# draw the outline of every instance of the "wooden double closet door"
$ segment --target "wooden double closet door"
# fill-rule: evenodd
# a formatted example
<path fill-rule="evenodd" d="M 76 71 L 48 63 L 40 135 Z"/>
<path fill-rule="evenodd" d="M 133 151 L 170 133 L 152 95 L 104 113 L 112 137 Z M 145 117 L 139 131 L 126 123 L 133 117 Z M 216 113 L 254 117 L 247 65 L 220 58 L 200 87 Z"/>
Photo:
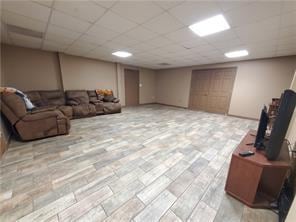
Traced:
<path fill-rule="evenodd" d="M 220 69 L 197 70 L 193 70 L 192 74 L 190 94 L 189 108 L 194 110 L 198 110 L 216 113 L 228 114 L 229 107 L 233 88 L 234 83 L 236 74 L 236 68 L 222 68 Z"/>

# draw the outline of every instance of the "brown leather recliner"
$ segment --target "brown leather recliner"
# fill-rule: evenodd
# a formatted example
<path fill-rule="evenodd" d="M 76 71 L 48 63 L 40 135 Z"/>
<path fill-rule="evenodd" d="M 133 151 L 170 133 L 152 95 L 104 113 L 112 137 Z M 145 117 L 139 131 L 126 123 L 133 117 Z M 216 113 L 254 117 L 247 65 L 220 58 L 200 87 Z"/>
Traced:
<path fill-rule="evenodd" d="M 35 106 L 40 107 L 47 107 L 59 109 L 66 116 L 71 119 L 73 118 L 73 111 L 71 106 L 67 106 L 66 103 L 65 94 L 63 91 L 59 90 L 46 90 L 42 91 L 29 91 L 25 93 Z"/>
<path fill-rule="evenodd" d="M 76 118 L 81 118 L 85 117 L 94 116 L 96 115 L 96 109 L 95 105 L 90 103 L 89 97 L 86 90 L 69 90 L 65 92 L 67 105 L 72 106 L 73 112 L 73 117 Z"/>
<path fill-rule="evenodd" d="M 44 107 L 39 109 L 38 108 L 33 111 L 27 111 L 25 104 L 21 97 L 13 93 L 1 93 L 1 111 L 5 116 L 11 124 L 22 140 L 31 140 L 53 136 L 58 135 L 68 134 L 70 129 L 70 123 L 68 118 L 60 111 L 56 109 L 48 107 L 49 108 Z"/>
<path fill-rule="evenodd" d="M 94 90 L 89 90 L 88 93 L 90 100 L 90 101 L 96 105 L 96 109 L 98 109 L 97 106 L 102 110 L 104 114 L 109 114 L 120 113 L 121 111 L 121 104 L 119 103 L 119 99 L 115 98 L 112 91 L 112 95 L 107 95 L 107 96 L 103 94 L 99 94 Z"/>
<path fill-rule="evenodd" d="M 89 102 L 95 106 L 96 112 L 97 115 L 104 114 L 104 108 L 103 101 L 98 99 L 97 95 L 95 91 L 96 90 L 88 90 L 87 93 L 89 97 Z"/>

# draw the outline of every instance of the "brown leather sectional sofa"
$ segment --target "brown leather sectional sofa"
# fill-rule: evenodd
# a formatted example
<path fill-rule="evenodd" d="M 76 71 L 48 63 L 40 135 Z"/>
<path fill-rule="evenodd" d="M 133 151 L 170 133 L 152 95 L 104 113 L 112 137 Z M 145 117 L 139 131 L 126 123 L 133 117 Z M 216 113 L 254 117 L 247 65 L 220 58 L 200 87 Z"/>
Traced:
<path fill-rule="evenodd" d="M 97 94 L 95 90 L 69 90 L 64 92 L 60 90 L 51 90 L 49 91 L 30 91 L 25 93 L 36 107 L 33 111 L 27 111 L 23 99 L 16 95 L 17 94 L 5 93 L 1 94 L 1 113 L 7 118 L 15 132 L 19 136 L 21 140 L 33 140 L 57 135 L 68 134 L 70 129 L 70 123 L 69 119 L 81 118 L 104 114 L 121 113 L 121 106 L 118 99 L 117 99 L 112 96 L 108 96 Z"/>

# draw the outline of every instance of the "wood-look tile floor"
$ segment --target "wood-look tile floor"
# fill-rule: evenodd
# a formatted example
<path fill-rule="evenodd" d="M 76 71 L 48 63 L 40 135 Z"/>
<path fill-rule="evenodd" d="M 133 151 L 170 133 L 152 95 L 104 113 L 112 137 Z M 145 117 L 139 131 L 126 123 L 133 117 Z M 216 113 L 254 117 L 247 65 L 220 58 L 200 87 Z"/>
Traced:
<path fill-rule="evenodd" d="M 131 108 L 124 108 L 122 113 L 83 119 L 73 120 L 70 135 L 56 137 L 25 143 L 13 141 L 8 151 L 1 160 L 0 221 L 120 221 L 148 222 L 157 221 L 216 221 L 277 221 L 277 216 L 270 211 L 251 209 L 225 194 L 224 187 L 231 154 L 246 132 L 257 125 L 255 121 L 158 105 L 147 105 Z"/>

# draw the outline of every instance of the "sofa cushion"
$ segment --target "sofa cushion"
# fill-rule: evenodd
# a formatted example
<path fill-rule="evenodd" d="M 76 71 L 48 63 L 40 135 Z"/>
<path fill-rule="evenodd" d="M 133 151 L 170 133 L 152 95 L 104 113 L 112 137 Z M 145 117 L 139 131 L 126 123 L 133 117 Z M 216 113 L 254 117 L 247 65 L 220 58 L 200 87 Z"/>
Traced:
<path fill-rule="evenodd" d="M 119 103 L 108 102 L 104 102 L 103 104 L 104 108 L 104 113 L 107 114 L 120 113 L 121 111 L 121 104 Z"/>
<path fill-rule="evenodd" d="M 89 101 L 92 102 L 97 102 L 98 100 L 98 98 L 95 90 L 88 90 L 87 93 L 89 97 Z"/>
<path fill-rule="evenodd" d="M 89 97 L 86 90 L 68 90 L 70 91 L 66 91 L 66 100 L 68 105 L 74 105 L 89 104 Z"/>
<path fill-rule="evenodd" d="M 58 106 L 65 105 L 66 101 L 65 100 L 65 95 L 63 91 L 59 90 L 50 90 L 46 91 L 39 91 L 40 95 L 42 99 L 46 104 L 47 105 L 54 105 Z"/>
<path fill-rule="evenodd" d="M 42 100 L 40 93 L 37 91 L 27 91 L 29 92 L 25 92 L 25 93 L 34 105 L 38 107 L 45 106 L 46 106 L 46 102 Z"/>
<path fill-rule="evenodd" d="M 63 105 L 65 106 L 58 106 L 58 109 L 66 116 L 71 119 L 73 118 L 73 108 L 71 106 L 67 106 Z"/>
<path fill-rule="evenodd" d="M 94 105 L 92 104 L 82 104 L 80 105 L 75 106 L 71 107 L 73 108 L 73 114 L 75 118 L 79 118 L 91 116 L 95 116 L 96 114 L 96 109 Z"/>
<path fill-rule="evenodd" d="M 116 98 L 112 95 L 108 95 L 104 96 L 104 97 L 103 101 L 106 102 L 114 102 L 112 101 Z"/>

